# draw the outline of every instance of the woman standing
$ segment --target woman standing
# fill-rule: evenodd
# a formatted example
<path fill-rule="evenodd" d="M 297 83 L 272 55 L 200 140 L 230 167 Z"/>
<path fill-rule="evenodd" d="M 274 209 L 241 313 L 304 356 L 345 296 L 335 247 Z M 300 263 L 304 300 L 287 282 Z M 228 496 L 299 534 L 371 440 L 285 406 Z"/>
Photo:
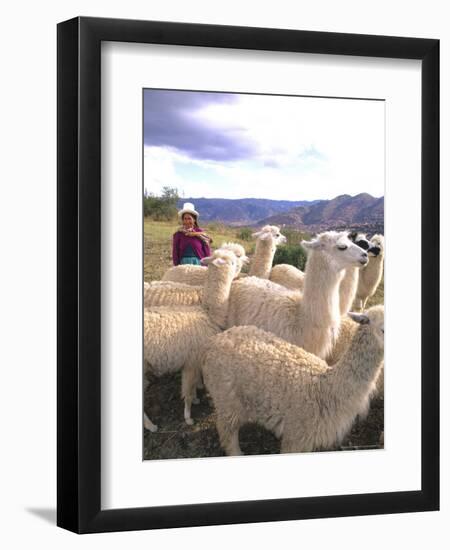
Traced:
<path fill-rule="evenodd" d="M 182 209 L 177 213 L 182 226 L 173 234 L 173 243 L 172 252 L 173 262 L 175 266 L 185 264 L 200 265 L 200 259 L 211 255 L 210 245 L 212 240 L 198 225 L 197 221 L 199 216 L 192 203 L 185 203 Z"/>

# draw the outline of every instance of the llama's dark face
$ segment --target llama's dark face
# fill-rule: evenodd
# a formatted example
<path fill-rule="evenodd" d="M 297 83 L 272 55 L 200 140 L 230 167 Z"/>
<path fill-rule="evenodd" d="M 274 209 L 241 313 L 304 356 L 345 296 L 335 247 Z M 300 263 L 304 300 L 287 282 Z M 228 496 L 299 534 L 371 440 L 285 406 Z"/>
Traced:
<path fill-rule="evenodd" d="M 381 255 L 383 255 L 384 251 L 384 237 L 381 235 L 377 234 L 372 237 L 370 242 L 371 246 L 369 250 L 370 255 L 375 257 Z"/>
<path fill-rule="evenodd" d="M 348 235 L 349 239 L 362 249 L 368 251 L 372 245 L 372 243 L 367 239 L 365 234 L 361 233 L 354 232 L 350 232 Z"/>

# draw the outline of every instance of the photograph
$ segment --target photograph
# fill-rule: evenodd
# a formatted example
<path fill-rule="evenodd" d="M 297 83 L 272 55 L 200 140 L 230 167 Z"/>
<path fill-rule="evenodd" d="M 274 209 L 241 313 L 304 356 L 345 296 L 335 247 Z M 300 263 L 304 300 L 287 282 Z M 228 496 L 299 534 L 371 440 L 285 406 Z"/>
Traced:
<path fill-rule="evenodd" d="M 385 101 L 379 99 L 240 93 L 231 91 L 156 89 L 142 90 L 143 234 L 143 460 L 150 460 L 343 451 L 381 452 L 384 448 L 384 271 L 385 249 L 384 207 L 385 189 Z"/>

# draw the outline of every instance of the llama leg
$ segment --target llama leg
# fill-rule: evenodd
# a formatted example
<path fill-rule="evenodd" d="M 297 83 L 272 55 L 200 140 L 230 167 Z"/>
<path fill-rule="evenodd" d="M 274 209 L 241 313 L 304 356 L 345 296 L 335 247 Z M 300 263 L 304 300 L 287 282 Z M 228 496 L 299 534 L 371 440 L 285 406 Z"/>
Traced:
<path fill-rule="evenodd" d="M 236 456 L 243 455 L 239 445 L 239 425 L 227 417 L 223 418 L 218 412 L 217 416 L 216 425 L 221 445 L 227 455 L 232 456 Z"/>
<path fill-rule="evenodd" d="M 198 375 L 197 385 L 197 389 L 201 389 L 200 390 L 204 389 L 203 377 L 201 372 L 199 372 Z"/>
<path fill-rule="evenodd" d="M 311 437 L 312 433 L 311 427 L 307 425 L 304 425 L 301 433 L 298 433 L 298 426 L 295 426 L 293 430 L 291 426 L 285 427 L 281 440 L 280 453 L 289 453 L 312 452 L 315 447 L 314 437 Z"/>
<path fill-rule="evenodd" d="M 144 428 L 150 431 L 151 432 L 155 432 L 158 430 L 158 426 L 153 423 L 144 411 Z M 147 389 L 149 385 L 149 382 L 144 373 L 143 382 L 143 390 L 144 396 Z"/>
<path fill-rule="evenodd" d="M 192 400 L 192 404 L 196 405 L 200 403 L 200 400 L 197 395 L 196 390 L 195 391 L 194 396 Z"/>
<path fill-rule="evenodd" d="M 153 423 L 146 414 L 145 412 L 144 414 L 144 428 L 152 432 L 156 432 L 158 430 L 158 426 L 154 424 Z"/>
<path fill-rule="evenodd" d="M 196 383 L 198 376 L 197 370 L 194 366 L 187 364 L 182 372 L 182 398 L 184 398 L 185 405 L 184 410 L 184 416 L 186 424 L 193 425 L 194 422 L 191 416 L 191 407 L 193 402 L 198 401 L 196 395 Z"/>
<path fill-rule="evenodd" d="M 196 373 L 197 375 L 195 384 L 196 386 L 195 391 L 195 395 L 192 402 L 194 404 L 199 404 L 200 400 L 197 395 L 197 390 L 205 389 L 204 388 L 204 387 L 201 370 L 200 369 L 196 369 Z"/>

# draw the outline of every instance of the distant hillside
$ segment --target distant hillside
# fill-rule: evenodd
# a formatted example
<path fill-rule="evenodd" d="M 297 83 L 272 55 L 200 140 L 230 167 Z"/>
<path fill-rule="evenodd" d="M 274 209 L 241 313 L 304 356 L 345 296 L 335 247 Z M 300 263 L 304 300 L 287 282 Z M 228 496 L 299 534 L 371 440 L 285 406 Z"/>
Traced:
<path fill-rule="evenodd" d="M 206 198 L 184 198 L 179 200 L 178 205 L 180 209 L 185 202 L 190 202 L 194 204 L 196 209 L 200 214 L 201 220 L 206 222 L 211 221 L 223 222 L 229 225 L 255 225 L 262 219 L 281 213 L 288 211 L 296 207 L 315 204 L 320 201 L 296 201 L 276 200 L 253 198 L 236 199 Z"/>
<path fill-rule="evenodd" d="M 379 232 L 384 233 L 384 197 L 376 198 L 367 193 L 362 193 L 355 196 L 341 195 L 329 200 L 301 201 L 292 201 L 249 198 L 242 199 L 198 198 L 183 198 L 179 202 L 177 207 L 181 208 L 184 202 L 192 202 L 200 213 L 200 220 L 204 222 L 222 222 L 230 226 L 261 226 L 267 224 L 282 226 L 289 226 L 309 232 L 317 232 L 332 229 L 353 229 L 372 233 Z"/>
<path fill-rule="evenodd" d="M 357 230 L 376 232 L 384 232 L 384 197 L 376 198 L 366 193 L 362 193 L 353 197 L 349 195 L 341 195 L 333 199 L 320 201 L 306 206 L 295 207 L 286 212 L 276 214 L 260 220 L 258 225 L 271 224 L 282 226 L 293 226 L 297 228 L 314 232 L 330 229 L 353 228 Z"/>

